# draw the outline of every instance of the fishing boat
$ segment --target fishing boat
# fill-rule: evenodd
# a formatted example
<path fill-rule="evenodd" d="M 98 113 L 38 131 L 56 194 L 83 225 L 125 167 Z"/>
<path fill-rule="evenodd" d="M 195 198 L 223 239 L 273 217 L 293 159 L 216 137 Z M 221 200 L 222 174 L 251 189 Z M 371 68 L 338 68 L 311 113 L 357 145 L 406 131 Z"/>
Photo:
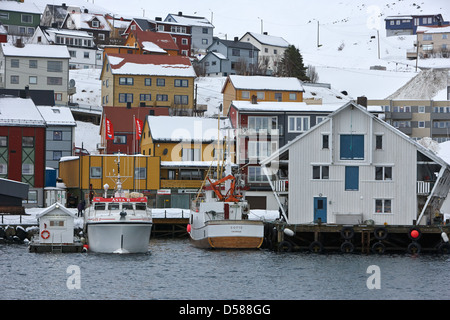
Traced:
<path fill-rule="evenodd" d="M 120 155 L 118 155 L 117 166 L 118 164 L 118 173 L 113 197 L 108 197 L 107 193 L 109 186 L 105 183 L 104 188 L 105 192 L 103 197 L 94 197 L 92 203 L 85 215 L 85 231 L 87 235 L 88 245 L 89 251 L 100 253 L 147 253 L 149 249 L 149 243 L 152 226 L 152 218 L 150 209 L 147 206 L 147 198 L 140 193 L 134 192 L 127 192 L 122 190 L 122 186 L 120 174 Z"/>
<path fill-rule="evenodd" d="M 264 237 L 264 225 L 262 220 L 249 220 L 249 205 L 245 198 L 245 186 L 241 174 L 232 174 L 229 156 L 227 156 L 227 167 L 224 178 L 213 181 L 207 176 L 197 198 L 192 203 L 190 219 L 188 226 L 188 232 L 193 245 L 202 248 L 231 249 L 257 249 L 262 245 Z"/>

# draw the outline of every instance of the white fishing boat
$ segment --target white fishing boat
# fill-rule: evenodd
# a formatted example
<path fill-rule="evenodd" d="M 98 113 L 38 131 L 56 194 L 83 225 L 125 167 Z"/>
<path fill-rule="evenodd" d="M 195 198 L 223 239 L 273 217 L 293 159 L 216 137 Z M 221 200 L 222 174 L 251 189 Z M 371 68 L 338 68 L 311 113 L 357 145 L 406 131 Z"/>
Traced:
<path fill-rule="evenodd" d="M 152 218 L 150 209 L 147 206 L 147 198 L 141 194 L 136 192 L 126 192 L 122 190 L 120 171 L 120 154 L 118 157 L 118 172 L 115 191 L 113 197 L 108 197 L 107 192 L 109 185 L 105 184 L 105 193 L 104 197 L 94 197 L 91 205 L 85 214 L 85 229 L 87 236 L 89 251 L 101 253 L 147 253 L 149 249 L 149 244 L 152 225 Z"/>
<path fill-rule="evenodd" d="M 212 182 L 207 176 L 207 181 L 201 191 L 203 197 L 198 197 L 192 204 L 190 220 L 188 226 L 188 232 L 193 245 L 202 248 L 231 249 L 254 249 L 258 248 L 262 245 L 264 237 L 264 223 L 260 220 L 249 220 L 249 205 L 245 198 L 245 187 L 240 175 L 235 174 L 231 174 L 231 166 L 228 154 L 227 161 L 226 177 Z M 224 188 L 221 184 L 225 184 Z M 222 195 L 222 190 L 225 191 Z"/>

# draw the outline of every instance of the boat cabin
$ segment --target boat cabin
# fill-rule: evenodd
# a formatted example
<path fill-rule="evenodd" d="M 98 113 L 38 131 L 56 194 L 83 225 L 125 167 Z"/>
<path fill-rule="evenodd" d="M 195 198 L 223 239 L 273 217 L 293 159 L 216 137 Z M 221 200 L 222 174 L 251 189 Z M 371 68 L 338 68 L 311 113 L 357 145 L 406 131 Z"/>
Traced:
<path fill-rule="evenodd" d="M 39 214 L 37 216 L 39 223 L 39 238 L 41 244 L 73 244 L 74 242 L 75 215 L 61 204 L 57 202 L 47 208 Z"/>

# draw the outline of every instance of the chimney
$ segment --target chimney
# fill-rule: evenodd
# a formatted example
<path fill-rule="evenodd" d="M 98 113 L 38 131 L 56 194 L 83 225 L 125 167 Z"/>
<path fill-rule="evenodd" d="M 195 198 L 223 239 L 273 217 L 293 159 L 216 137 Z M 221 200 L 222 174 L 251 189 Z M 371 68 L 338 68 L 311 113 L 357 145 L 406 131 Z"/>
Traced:
<path fill-rule="evenodd" d="M 263 32 L 263 35 L 268 35 L 268 32 Z"/>
<path fill-rule="evenodd" d="M 17 38 L 16 40 L 15 47 L 19 48 L 23 48 L 24 46 L 23 41 L 22 43 L 22 38 Z"/>
<path fill-rule="evenodd" d="M 30 97 L 29 90 L 29 86 L 27 86 L 29 85 L 25 86 L 25 98 L 29 98 Z"/>
<path fill-rule="evenodd" d="M 251 104 L 257 104 L 257 96 L 256 95 L 252 95 L 251 100 Z"/>
<path fill-rule="evenodd" d="M 155 17 L 155 21 L 162 21 L 162 18 L 160 17 Z"/>
<path fill-rule="evenodd" d="M 366 108 L 367 108 L 367 97 L 363 96 L 359 97 L 357 99 L 357 104 L 362 106 Z"/>
<path fill-rule="evenodd" d="M 238 41 L 238 37 L 234 37 L 234 41 L 237 42 Z"/>
<path fill-rule="evenodd" d="M 180 10 L 178 13 L 178 16 L 182 16 L 183 14 Z"/>

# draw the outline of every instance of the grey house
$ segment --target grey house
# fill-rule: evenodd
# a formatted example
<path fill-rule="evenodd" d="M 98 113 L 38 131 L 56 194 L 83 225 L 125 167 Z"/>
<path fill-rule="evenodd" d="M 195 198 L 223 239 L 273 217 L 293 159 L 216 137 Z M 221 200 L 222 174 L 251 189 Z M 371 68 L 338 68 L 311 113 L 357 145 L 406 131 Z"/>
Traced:
<path fill-rule="evenodd" d="M 74 143 L 75 139 L 74 135 L 76 124 L 69 107 L 41 106 L 37 106 L 38 109 L 45 121 L 47 126 L 46 131 L 46 143 L 45 166 L 58 170 L 60 158 L 66 156 L 72 156 Z"/>
<path fill-rule="evenodd" d="M 258 66 L 258 59 L 259 49 L 258 49 L 250 43 L 239 42 L 237 36 L 233 41 L 214 38 L 214 41 L 212 45 L 208 47 L 208 53 L 200 62 L 206 76 L 226 76 L 235 74 L 248 75 L 254 74 Z"/>
<path fill-rule="evenodd" d="M 196 54 L 201 53 L 205 53 L 207 49 L 213 41 L 213 32 L 214 26 L 207 19 L 203 17 L 191 16 L 183 15 L 182 11 L 177 14 L 168 14 L 164 21 L 167 22 L 175 22 L 185 26 L 191 26 L 192 45 L 192 53 Z"/>

